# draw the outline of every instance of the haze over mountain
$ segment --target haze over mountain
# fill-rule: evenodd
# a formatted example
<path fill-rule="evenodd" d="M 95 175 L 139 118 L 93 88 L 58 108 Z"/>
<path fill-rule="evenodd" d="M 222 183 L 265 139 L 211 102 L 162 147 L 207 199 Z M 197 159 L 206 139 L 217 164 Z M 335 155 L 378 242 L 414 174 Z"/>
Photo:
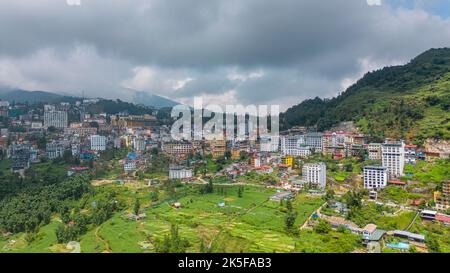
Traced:
<path fill-rule="evenodd" d="M 406 65 L 387 67 L 367 74 L 339 96 L 329 99 L 316 98 L 307 100 L 287 110 L 281 117 L 285 129 L 294 126 L 317 126 L 318 130 L 326 130 L 342 121 L 353 121 L 363 132 L 379 139 L 385 137 L 404 138 L 410 140 L 414 139 L 418 143 L 427 138 L 450 139 L 450 48 L 428 50 L 414 59 Z"/>
<path fill-rule="evenodd" d="M 62 91 L 74 96 L 81 96 L 81 89 L 89 96 L 133 101 L 134 97 L 126 89 L 140 90 L 191 105 L 194 96 L 203 96 L 205 103 L 230 104 L 278 104 L 284 110 L 300 101 L 316 96 L 331 97 L 344 90 L 367 72 L 389 65 L 403 64 L 428 48 L 450 46 L 450 2 L 446 0 L 387 0 L 377 1 L 357 0 L 329 0 L 325 1 L 295 0 L 266 1 L 254 0 L 199 0 L 195 1 L 139 0 L 132 1 L 108 0 L 83 1 L 77 6 L 68 6 L 65 1 L 35 0 L 16 0 L 12 1 L 0 1 L 0 84 L 23 90 L 41 90 Z"/>
<path fill-rule="evenodd" d="M 34 103 L 39 102 L 55 103 L 64 101 L 73 100 L 80 100 L 83 98 L 81 96 L 77 96 L 63 95 L 51 92 L 43 91 L 31 91 L 7 88 L 0 88 L 0 99 L 9 101 Z M 180 103 L 175 102 L 160 96 L 154 95 L 146 92 L 142 92 L 131 90 L 126 91 L 129 92 L 134 93 L 134 98 L 130 102 L 137 104 L 142 104 L 146 106 L 158 108 L 168 107 L 172 107 Z"/>

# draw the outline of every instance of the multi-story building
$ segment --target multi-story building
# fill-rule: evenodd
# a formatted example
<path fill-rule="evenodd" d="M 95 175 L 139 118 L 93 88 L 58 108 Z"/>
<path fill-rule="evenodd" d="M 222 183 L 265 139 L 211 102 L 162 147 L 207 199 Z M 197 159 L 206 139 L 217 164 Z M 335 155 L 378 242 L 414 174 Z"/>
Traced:
<path fill-rule="evenodd" d="M 81 137 L 87 137 L 92 135 L 96 135 L 98 131 L 98 129 L 94 127 L 79 127 L 71 126 L 69 127 L 64 129 L 64 133 L 68 135 L 77 135 Z"/>
<path fill-rule="evenodd" d="M 46 148 L 46 154 L 49 159 L 55 159 L 63 156 L 65 150 L 63 145 L 61 143 L 55 142 L 51 142 L 53 143 L 47 143 Z"/>
<path fill-rule="evenodd" d="M 191 178 L 193 175 L 192 169 L 187 168 L 179 166 L 175 166 L 177 167 L 170 167 L 169 172 L 169 179 L 184 179 Z"/>
<path fill-rule="evenodd" d="M 368 159 L 371 160 L 381 160 L 382 158 L 382 144 L 380 143 L 369 143 L 367 147 L 368 155 Z"/>
<path fill-rule="evenodd" d="M 96 151 L 102 151 L 106 150 L 107 138 L 104 136 L 96 135 L 92 135 L 90 138 L 90 140 L 91 150 Z"/>
<path fill-rule="evenodd" d="M 297 135 L 293 136 L 282 136 L 281 139 L 281 151 L 283 155 L 300 156 L 300 148 L 305 148 L 305 139 L 303 135 Z"/>
<path fill-rule="evenodd" d="M 71 150 L 72 156 L 79 156 L 81 152 L 81 145 L 78 143 L 72 143 L 71 146 Z"/>
<path fill-rule="evenodd" d="M 57 111 L 50 107 L 47 107 L 45 111 L 44 112 L 44 126 L 45 128 L 54 127 L 60 129 L 66 128 L 68 124 L 68 115 L 66 111 Z"/>
<path fill-rule="evenodd" d="M 295 160 L 293 156 L 286 156 L 282 157 L 282 164 L 286 165 L 290 167 L 293 167 L 294 165 L 294 160 Z"/>
<path fill-rule="evenodd" d="M 405 159 L 405 155 L 404 150 L 405 145 L 403 141 L 393 142 L 395 141 L 386 141 L 382 146 L 382 165 L 387 168 L 388 172 L 389 178 L 395 178 L 399 177 L 403 175 Z"/>
<path fill-rule="evenodd" d="M 259 168 L 261 165 L 261 159 L 259 157 L 255 156 L 254 155 L 251 159 L 251 166 L 255 168 Z"/>
<path fill-rule="evenodd" d="M 445 211 L 449 209 L 450 209 L 450 180 L 449 180 L 442 182 L 442 190 L 441 192 L 437 191 L 434 193 L 434 200 L 436 205 L 436 209 Z"/>
<path fill-rule="evenodd" d="M 410 164 L 414 165 L 416 163 L 417 151 L 417 145 L 408 144 L 410 145 L 405 145 L 405 164 Z"/>
<path fill-rule="evenodd" d="M 279 150 L 280 142 L 280 137 L 278 136 L 262 136 L 260 139 L 260 151 L 265 152 L 276 152 Z"/>
<path fill-rule="evenodd" d="M 137 163 L 133 160 L 127 160 L 124 165 L 124 171 L 127 172 L 135 171 L 137 167 L 136 164 Z"/>
<path fill-rule="evenodd" d="M 134 138 L 133 141 L 133 147 L 135 151 L 142 152 L 146 150 L 146 140 L 142 138 Z"/>
<path fill-rule="evenodd" d="M 43 127 L 43 125 L 41 121 L 34 121 L 32 122 L 31 123 L 31 130 L 41 130 Z"/>
<path fill-rule="evenodd" d="M 388 173 L 386 167 L 378 166 L 367 166 L 365 167 L 364 168 L 364 176 L 363 174 L 364 182 L 364 188 L 369 189 L 379 189 L 383 188 L 387 186 Z"/>
<path fill-rule="evenodd" d="M 321 152 L 323 148 L 322 143 L 323 133 L 314 132 L 310 132 L 305 135 L 305 144 L 316 152 Z"/>
<path fill-rule="evenodd" d="M 120 137 L 116 137 L 114 140 L 113 146 L 115 147 L 113 148 L 120 149 L 122 148 L 122 139 Z"/>
<path fill-rule="evenodd" d="M 30 164 L 30 156 L 31 146 L 27 144 L 13 144 L 10 149 L 11 157 L 12 161 L 11 166 L 12 171 L 14 172 L 23 170 L 29 168 Z"/>
<path fill-rule="evenodd" d="M 149 128 L 153 126 L 157 125 L 157 120 L 155 116 L 144 114 L 146 115 L 131 115 L 118 117 L 114 116 L 111 118 L 111 122 L 112 126 L 116 126 L 120 128 Z"/>
<path fill-rule="evenodd" d="M 163 141 L 162 146 L 162 151 L 170 155 L 175 156 L 186 156 L 190 154 L 193 150 L 193 146 L 191 143 L 187 142 L 176 142 L 164 143 Z"/>
<path fill-rule="evenodd" d="M 303 165 L 302 172 L 302 179 L 311 185 L 317 187 L 323 190 L 326 186 L 326 167 L 325 163 L 321 162 L 319 163 L 308 163 Z"/>
<path fill-rule="evenodd" d="M 224 156 L 227 150 L 226 140 L 211 140 L 206 142 L 209 146 L 210 152 L 211 153 L 213 158 L 216 159 L 222 156 Z"/>

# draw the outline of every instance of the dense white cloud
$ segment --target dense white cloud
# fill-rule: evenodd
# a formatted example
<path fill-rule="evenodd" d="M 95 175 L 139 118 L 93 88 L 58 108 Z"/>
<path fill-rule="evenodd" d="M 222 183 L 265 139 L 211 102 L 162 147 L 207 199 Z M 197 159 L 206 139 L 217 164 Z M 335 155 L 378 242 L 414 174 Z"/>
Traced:
<path fill-rule="evenodd" d="M 295 0 L 262 1 L 258 0 L 187 1 L 143 0 L 128 1 L 118 0 L 82 0 L 80 5 L 67 5 L 66 1 L 42 0 L 0 1 L 0 85 L 29 89 L 37 89 L 78 94 L 83 90 L 93 96 L 116 97 L 131 99 L 132 93 L 124 89 L 141 90 L 161 95 L 183 102 L 190 102 L 195 95 L 203 95 L 209 100 L 225 104 L 234 101 L 242 103 L 278 103 L 285 107 L 295 104 L 306 98 L 317 96 L 334 96 L 367 71 L 387 65 L 403 63 L 431 47 L 450 46 L 450 20 L 430 14 L 418 4 L 412 9 L 406 9 L 397 4 L 394 9 L 386 0 L 379 6 L 377 1 L 355 0 L 325 0 L 321 1 Z"/>

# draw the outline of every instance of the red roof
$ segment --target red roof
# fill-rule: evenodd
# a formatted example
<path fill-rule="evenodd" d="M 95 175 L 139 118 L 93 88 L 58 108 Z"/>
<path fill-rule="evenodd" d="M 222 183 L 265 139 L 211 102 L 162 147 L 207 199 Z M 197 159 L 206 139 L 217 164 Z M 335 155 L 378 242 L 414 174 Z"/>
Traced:
<path fill-rule="evenodd" d="M 269 166 L 264 165 L 265 166 L 258 167 L 254 169 L 258 170 L 268 170 L 272 168 Z"/>
<path fill-rule="evenodd" d="M 405 145 L 405 148 L 417 148 L 417 145 L 409 144 L 410 145 Z"/>
<path fill-rule="evenodd" d="M 406 185 L 406 182 L 403 182 L 399 180 L 391 180 L 387 182 L 391 184 L 402 185 Z"/>
<path fill-rule="evenodd" d="M 438 221 L 449 223 L 450 223 L 450 216 L 441 214 L 436 214 L 435 219 Z"/>

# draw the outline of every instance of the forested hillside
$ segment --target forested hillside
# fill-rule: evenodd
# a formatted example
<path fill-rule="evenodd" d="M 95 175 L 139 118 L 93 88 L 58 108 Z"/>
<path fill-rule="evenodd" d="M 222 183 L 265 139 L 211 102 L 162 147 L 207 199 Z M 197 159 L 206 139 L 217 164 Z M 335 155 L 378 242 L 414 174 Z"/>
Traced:
<path fill-rule="evenodd" d="M 363 132 L 377 138 L 390 137 L 403 138 L 420 142 L 427 138 L 450 139 L 450 116 L 448 112 L 450 105 L 450 47 L 441 49 L 432 49 L 420 55 L 407 64 L 402 66 L 386 67 L 380 70 L 370 72 L 340 95 L 331 99 L 322 99 L 318 98 L 307 100 L 287 110 L 280 118 L 285 129 L 294 126 L 317 126 L 319 130 L 325 130 L 342 121 L 354 121 Z"/>

